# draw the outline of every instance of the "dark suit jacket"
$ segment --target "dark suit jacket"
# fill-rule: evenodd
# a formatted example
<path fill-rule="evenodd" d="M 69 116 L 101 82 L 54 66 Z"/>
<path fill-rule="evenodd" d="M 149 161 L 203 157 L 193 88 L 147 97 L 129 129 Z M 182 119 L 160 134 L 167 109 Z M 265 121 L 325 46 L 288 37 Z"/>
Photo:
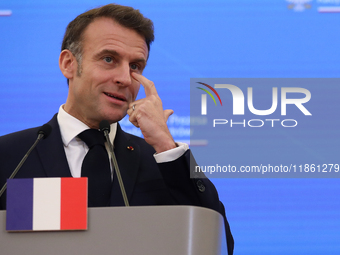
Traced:
<path fill-rule="evenodd" d="M 210 208 L 219 212 L 223 215 L 225 222 L 228 249 L 228 253 L 232 254 L 234 244 L 228 222 L 227 222 L 223 205 L 219 200 L 217 192 L 213 184 L 207 178 L 200 178 L 190 179 L 190 159 L 193 163 L 194 161 L 189 150 L 180 158 L 171 162 L 157 164 L 153 156 L 155 150 L 141 138 L 125 133 L 118 124 L 116 137 L 114 142 L 115 152 L 129 202 L 131 206 L 154 205 L 192 205 Z M 17 174 L 15 178 L 57 177 L 71 177 L 71 176 L 62 141 L 56 114 L 49 123 L 52 128 L 51 134 L 45 139 L 40 141 L 20 170 Z M 0 137 L 0 187 L 2 187 L 17 165 L 34 142 L 37 137 L 38 128 L 32 128 Z M 114 176 L 110 205 L 113 206 L 124 206 L 124 203 L 116 176 Z M 0 209 L 6 209 L 6 193 L 0 199 Z M 132 146 L 135 150 L 129 150 L 127 146 Z"/>

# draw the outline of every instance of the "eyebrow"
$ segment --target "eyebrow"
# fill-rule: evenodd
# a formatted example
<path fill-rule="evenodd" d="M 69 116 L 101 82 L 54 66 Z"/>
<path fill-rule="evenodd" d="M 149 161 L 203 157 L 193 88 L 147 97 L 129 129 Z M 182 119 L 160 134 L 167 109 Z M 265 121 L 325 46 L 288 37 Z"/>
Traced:
<path fill-rule="evenodd" d="M 114 50 L 105 49 L 99 52 L 100 53 L 95 54 L 94 58 L 97 59 L 107 54 L 108 55 L 116 56 L 120 57 L 121 56 L 118 52 Z M 144 67 L 146 66 L 146 62 L 145 58 L 137 58 L 132 61 L 133 62 L 138 62 L 144 65 Z"/>
<path fill-rule="evenodd" d="M 95 54 L 94 58 L 96 59 L 102 57 L 102 56 L 107 54 L 110 55 L 116 56 L 120 56 L 118 52 L 114 50 L 111 50 L 105 49 L 101 51 L 96 54 Z"/>

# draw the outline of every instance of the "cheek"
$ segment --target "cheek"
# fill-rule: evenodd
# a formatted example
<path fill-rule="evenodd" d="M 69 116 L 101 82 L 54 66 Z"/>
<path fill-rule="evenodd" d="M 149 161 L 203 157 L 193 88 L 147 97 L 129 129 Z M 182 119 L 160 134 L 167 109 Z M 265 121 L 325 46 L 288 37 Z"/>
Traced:
<path fill-rule="evenodd" d="M 93 73 L 90 78 L 92 83 L 95 84 L 100 84 L 110 82 L 112 79 L 112 73 L 105 71 L 103 71 L 99 69 L 95 69 Z"/>
<path fill-rule="evenodd" d="M 131 92 L 133 101 L 135 100 L 138 94 L 140 88 L 140 84 L 139 83 L 134 85 L 131 87 Z"/>

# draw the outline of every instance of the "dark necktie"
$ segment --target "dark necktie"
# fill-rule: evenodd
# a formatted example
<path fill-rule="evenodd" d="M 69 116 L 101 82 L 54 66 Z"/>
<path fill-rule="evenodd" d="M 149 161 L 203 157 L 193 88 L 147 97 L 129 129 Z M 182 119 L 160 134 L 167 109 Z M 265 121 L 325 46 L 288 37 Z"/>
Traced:
<path fill-rule="evenodd" d="M 99 207 L 108 206 L 110 198 L 111 188 L 111 174 L 110 165 L 109 161 L 108 154 L 105 148 L 105 138 L 102 132 L 95 129 L 88 129 L 79 134 L 78 137 L 84 141 L 90 149 L 84 158 L 81 170 L 81 177 L 88 177 L 88 207 Z"/>

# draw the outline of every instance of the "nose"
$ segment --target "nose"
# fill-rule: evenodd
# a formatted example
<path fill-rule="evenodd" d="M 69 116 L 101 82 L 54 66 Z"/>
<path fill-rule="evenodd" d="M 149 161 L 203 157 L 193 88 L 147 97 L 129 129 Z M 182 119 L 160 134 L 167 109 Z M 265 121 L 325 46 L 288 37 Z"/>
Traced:
<path fill-rule="evenodd" d="M 115 70 L 115 73 L 113 79 L 114 83 L 119 85 L 122 86 L 130 86 L 132 82 L 131 72 L 130 67 L 130 65 L 125 63 L 121 63 Z"/>

